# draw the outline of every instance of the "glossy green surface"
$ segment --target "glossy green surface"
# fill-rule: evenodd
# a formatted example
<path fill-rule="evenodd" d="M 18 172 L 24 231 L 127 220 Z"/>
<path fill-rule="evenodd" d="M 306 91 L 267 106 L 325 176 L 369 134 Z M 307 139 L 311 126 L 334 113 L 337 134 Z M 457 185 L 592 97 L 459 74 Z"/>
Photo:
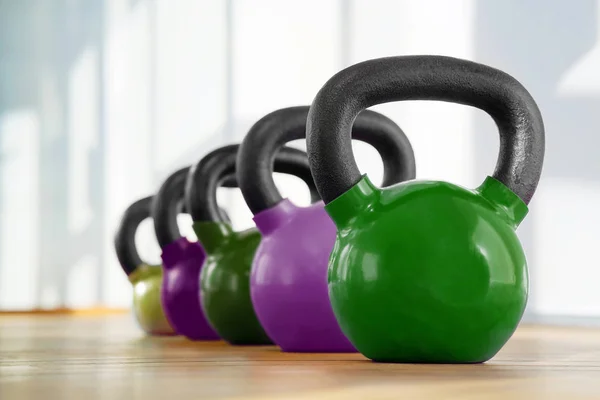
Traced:
<path fill-rule="evenodd" d="M 252 345 L 271 344 L 270 340 L 257 319 L 250 297 L 250 272 L 254 254 L 259 244 L 261 237 L 257 230 L 252 229 L 241 232 L 234 232 L 229 224 L 205 222 L 196 222 L 193 226 L 198 239 L 206 249 L 207 257 L 201 275 L 201 301 L 206 317 L 219 336 L 229 343 L 239 345 Z"/>
<path fill-rule="evenodd" d="M 330 258 L 328 278 L 330 296 L 335 314 L 345 334 L 362 354 L 374 361 L 416 363 L 468 363 L 483 362 L 493 357 L 513 334 L 523 314 L 528 294 L 528 276 L 525 255 L 514 230 L 527 214 L 527 206 L 500 182 L 490 177 L 477 190 L 467 190 L 445 182 L 412 181 L 381 190 L 377 188 L 365 176 L 357 185 L 325 207 L 338 228 L 338 237 Z"/>
<path fill-rule="evenodd" d="M 146 333 L 154 335 L 171 335 L 176 334 L 168 322 L 162 308 L 160 297 L 160 291 L 162 279 L 162 268 L 158 266 L 141 265 L 128 277 L 133 286 L 133 307 L 134 313 L 139 325 Z"/>

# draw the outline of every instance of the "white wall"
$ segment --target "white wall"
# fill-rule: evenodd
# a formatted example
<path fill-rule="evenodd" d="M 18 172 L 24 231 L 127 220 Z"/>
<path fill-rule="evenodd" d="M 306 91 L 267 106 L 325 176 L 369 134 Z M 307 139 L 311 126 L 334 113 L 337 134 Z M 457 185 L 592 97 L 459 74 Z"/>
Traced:
<path fill-rule="evenodd" d="M 123 209 L 136 199 L 152 192 L 173 169 L 192 163 L 219 145 L 239 141 L 254 121 L 276 108 L 309 103 L 322 84 L 339 69 L 369 58 L 407 54 L 442 54 L 483 62 L 510 72 L 532 92 L 544 114 L 547 133 L 547 154 L 541 184 L 531 204 L 531 213 L 518 231 L 529 257 L 531 277 L 530 316 L 600 317 L 600 291 L 594 289 L 600 274 L 594 263 L 594 245 L 599 239 L 600 162 L 597 155 L 600 98 L 599 6 L 596 0 L 570 2 L 537 0 L 493 2 L 426 0 L 341 0 L 290 2 L 271 0 L 232 0 L 216 2 L 149 0 L 101 0 L 70 2 L 49 12 L 49 6 L 41 0 L 24 3 L 1 1 L 0 56 L 3 60 L 0 90 L 0 308 L 107 305 L 128 306 L 131 290 L 115 259 L 111 239 Z M 426 102 L 404 102 L 374 107 L 395 120 L 407 133 L 417 154 L 418 178 L 447 180 L 473 188 L 493 171 L 498 150 L 498 135 L 491 119 L 475 109 L 450 104 Z M 252 225 L 251 216 L 238 192 L 224 189 L 219 195 L 239 229 Z M 370 146 L 355 144 L 359 166 L 377 181 L 381 180 L 381 164 Z M 159 254 L 149 221 L 141 227 L 138 239 L 143 256 L 158 263 Z M 284 194 L 305 205 L 308 201 L 307 191 L 297 178 L 276 176 Z M 188 218 L 182 217 L 182 228 L 192 237 Z"/>

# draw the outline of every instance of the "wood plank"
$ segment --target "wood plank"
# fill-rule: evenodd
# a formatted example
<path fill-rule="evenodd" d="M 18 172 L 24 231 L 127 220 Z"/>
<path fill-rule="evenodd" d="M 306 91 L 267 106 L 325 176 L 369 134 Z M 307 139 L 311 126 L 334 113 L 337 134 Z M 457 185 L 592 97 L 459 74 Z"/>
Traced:
<path fill-rule="evenodd" d="M 78 309 L 68 308 L 39 309 L 25 310 L 0 310 L 0 317 L 5 316 L 17 316 L 34 315 L 38 316 L 55 315 L 67 315 L 90 316 L 94 316 L 118 314 L 125 314 L 129 312 L 129 309 L 117 308 L 95 307 L 89 308 L 82 308 Z"/>
<path fill-rule="evenodd" d="M 600 329 L 586 328 L 569 328 L 523 325 L 503 350 L 490 362 L 480 365 L 398 365 L 372 363 L 360 355 L 336 354 L 284 354 L 274 347 L 235 347 L 221 343 L 194 343 L 178 337 L 162 338 L 144 337 L 129 315 L 75 316 L 0 316 L 0 399 L 146 399 L 284 399 L 396 399 L 400 398 L 465 399 L 563 399 L 600 399 Z"/>

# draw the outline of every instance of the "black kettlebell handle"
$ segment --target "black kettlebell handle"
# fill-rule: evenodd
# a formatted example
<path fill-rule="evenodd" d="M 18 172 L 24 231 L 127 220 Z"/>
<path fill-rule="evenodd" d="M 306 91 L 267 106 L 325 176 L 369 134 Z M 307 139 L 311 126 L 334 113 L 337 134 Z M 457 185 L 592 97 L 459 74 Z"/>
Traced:
<path fill-rule="evenodd" d="M 128 276 L 134 272 L 143 262 L 138 253 L 135 241 L 135 235 L 141 222 L 150 217 L 150 210 L 153 196 L 149 196 L 136 201 L 127 208 L 122 217 L 114 239 L 114 243 L 117 257 L 124 271 Z"/>
<path fill-rule="evenodd" d="M 404 56 L 375 59 L 356 64 L 337 73 L 319 91 L 310 108 L 307 123 L 307 149 L 315 183 L 324 202 L 329 203 L 352 187 L 362 178 L 353 156 L 350 137 L 353 121 L 361 111 L 376 104 L 407 100 L 433 100 L 451 102 L 472 106 L 484 111 L 491 116 L 499 128 L 500 140 L 499 157 L 493 177 L 505 185 L 527 204 L 535 192 L 541 173 L 544 155 L 545 139 L 543 120 L 538 106 L 528 91 L 513 77 L 494 68 L 473 62 L 449 57 L 448 56 Z"/>
<path fill-rule="evenodd" d="M 277 110 L 265 116 L 253 125 L 241 143 L 237 159 L 237 175 L 240 188 L 245 200 L 253 214 L 269 209 L 284 200 L 275 184 L 272 173 L 275 154 L 287 142 L 305 138 L 309 106 L 296 106 Z M 374 147 L 382 157 L 384 168 L 383 186 L 388 186 L 405 180 L 414 179 L 416 170 L 414 154 L 411 144 L 401 128 L 388 118 L 377 112 L 366 110 L 359 114 L 353 124 L 351 133 L 352 139 L 363 141 Z"/>
<path fill-rule="evenodd" d="M 160 247 L 163 248 L 182 237 L 177 222 L 177 215 L 181 213 L 186 213 L 185 203 L 183 202 L 186 179 L 190 166 L 179 169 L 169 176 L 163 183 L 154 197 L 151 208 L 151 215 L 153 219 L 156 237 Z M 222 183 L 223 187 L 237 187 L 236 175 L 232 173 L 226 175 Z M 230 222 L 229 217 L 224 209 L 219 209 L 224 221 Z"/>
<path fill-rule="evenodd" d="M 208 154 L 190 169 L 187 177 L 185 189 L 185 204 L 194 222 L 225 222 L 219 212 L 216 197 L 216 191 L 223 176 L 236 172 L 236 162 L 239 145 L 235 144 L 222 147 Z M 309 186 L 312 201 L 319 198 L 313 182 L 306 153 L 300 150 L 288 147 L 284 147 L 276 154 L 273 171 L 293 175 L 302 179 Z"/>

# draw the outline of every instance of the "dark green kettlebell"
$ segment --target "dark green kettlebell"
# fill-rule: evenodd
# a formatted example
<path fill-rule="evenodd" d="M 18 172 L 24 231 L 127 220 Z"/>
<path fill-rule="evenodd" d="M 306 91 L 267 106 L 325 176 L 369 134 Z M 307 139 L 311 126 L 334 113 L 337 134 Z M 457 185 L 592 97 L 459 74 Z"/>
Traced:
<path fill-rule="evenodd" d="M 194 222 L 193 227 L 199 241 L 206 251 L 206 259 L 200 275 L 200 301 L 207 320 L 220 337 L 232 345 L 253 345 L 270 344 L 271 340 L 264 331 L 255 314 L 250 297 L 250 286 L 249 275 L 253 258 L 261 237 L 256 228 L 235 232 L 230 224 L 223 219 L 216 201 L 216 191 L 223 177 L 235 172 L 237 154 L 239 145 L 229 145 L 216 150 L 207 155 L 191 168 L 186 182 L 185 195 L 186 206 Z M 313 201 L 318 200 L 310 172 L 306 153 L 292 148 L 284 148 L 275 156 L 274 171 L 295 175 L 304 180 L 310 187 Z M 268 162 L 264 168 L 271 167 Z"/>
<path fill-rule="evenodd" d="M 135 202 L 127 208 L 120 222 L 114 241 L 117 258 L 133 287 L 133 312 L 140 327 L 147 333 L 153 335 L 173 335 L 174 331 L 166 318 L 161 305 L 160 292 L 162 280 L 162 270 L 161 266 L 147 264 L 142 261 L 137 250 L 135 242 L 135 236 L 137 229 L 142 221 L 149 217 L 153 198 L 149 196 Z"/>
<path fill-rule="evenodd" d="M 341 329 L 361 353 L 376 361 L 415 363 L 474 363 L 487 361 L 497 353 L 513 334 L 525 309 L 528 292 L 528 275 L 525 255 L 515 231 L 526 215 L 541 174 L 544 155 L 544 128 L 541 113 L 529 92 L 515 79 L 502 71 L 473 62 L 441 56 L 401 56 L 365 61 L 343 70 L 331 78 L 318 93 L 310 109 L 307 124 L 307 147 L 315 183 L 337 228 L 337 239 L 330 258 L 328 278 L 330 300 Z M 488 113 L 497 124 L 500 135 L 500 152 L 495 172 L 476 189 L 469 190 L 447 182 L 412 181 L 381 189 L 374 186 L 366 176 L 361 176 L 352 155 L 351 129 L 354 119 L 363 110 L 376 104 L 404 100 L 434 100 L 458 103 L 478 108 Z"/>

